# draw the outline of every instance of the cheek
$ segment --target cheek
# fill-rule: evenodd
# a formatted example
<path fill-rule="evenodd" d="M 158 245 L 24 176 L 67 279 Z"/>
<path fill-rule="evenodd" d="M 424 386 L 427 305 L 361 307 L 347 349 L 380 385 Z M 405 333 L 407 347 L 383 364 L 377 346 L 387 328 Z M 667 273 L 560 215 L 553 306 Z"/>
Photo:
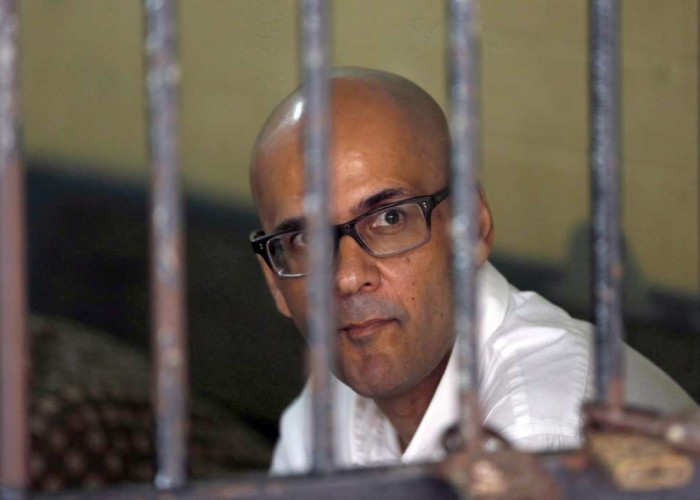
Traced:
<path fill-rule="evenodd" d="M 307 323 L 306 318 L 306 292 L 305 281 L 296 279 L 298 280 L 287 280 L 279 287 L 286 301 L 294 323 L 303 335 L 306 331 L 306 327 Z"/>
<path fill-rule="evenodd" d="M 428 252 L 424 254 L 401 256 L 400 266 L 392 266 L 391 273 L 387 272 L 387 281 L 395 283 L 393 287 L 396 293 L 400 295 L 405 306 L 411 310 L 413 316 L 433 318 L 442 323 L 451 310 L 451 280 L 449 256 L 439 252 Z"/>

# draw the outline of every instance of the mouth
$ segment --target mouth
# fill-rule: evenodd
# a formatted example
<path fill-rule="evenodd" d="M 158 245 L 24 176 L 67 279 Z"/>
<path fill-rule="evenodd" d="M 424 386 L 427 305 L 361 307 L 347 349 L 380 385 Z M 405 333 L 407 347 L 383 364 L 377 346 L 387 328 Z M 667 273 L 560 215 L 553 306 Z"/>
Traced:
<path fill-rule="evenodd" d="M 338 329 L 339 333 L 344 334 L 347 338 L 353 342 L 366 342 L 372 339 L 372 337 L 388 325 L 395 322 L 395 319 L 391 318 L 383 319 L 373 319 L 361 322 L 362 323 L 350 323 L 345 325 L 341 328 Z"/>

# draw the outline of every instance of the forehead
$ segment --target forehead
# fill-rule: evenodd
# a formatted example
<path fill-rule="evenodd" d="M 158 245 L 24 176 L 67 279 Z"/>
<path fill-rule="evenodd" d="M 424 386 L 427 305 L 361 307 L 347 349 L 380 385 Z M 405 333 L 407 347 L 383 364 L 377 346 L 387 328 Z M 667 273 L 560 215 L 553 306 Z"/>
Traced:
<path fill-rule="evenodd" d="M 404 108 L 388 100 L 373 96 L 351 96 L 338 103 L 334 103 L 331 148 L 330 174 L 332 186 L 332 217 L 338 222 L 359 215 L 353 211 L 364 199 L 384 189 L 400 189 L 412 196 L 431 193 L 445 186 L 445 144 L 431 137 L 430 131 L 422 131 L 419 123 L 414 122 Z M 263 223 L 268 231 L 286 218 L 302 216 L 303 210 L 304 180 L 303 152 L 301 139 L 302 122 L 297 122 L 271 135 L 257 150 L 255 159 L 257 171 L 257 201 Z"/>

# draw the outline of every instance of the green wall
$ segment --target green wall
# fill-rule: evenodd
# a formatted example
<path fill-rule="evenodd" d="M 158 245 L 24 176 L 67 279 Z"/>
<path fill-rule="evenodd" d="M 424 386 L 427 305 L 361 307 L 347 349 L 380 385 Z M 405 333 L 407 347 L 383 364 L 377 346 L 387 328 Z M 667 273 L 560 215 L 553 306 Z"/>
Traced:
<path fill-rule="evenodd" d="M 483 179 L 496 220 L 496 251 L 557 265 L 568 260 L 573 232 L 585 222 L 589 211 L 587 156 L 587 13 L 585 0 L 483 0 L 482 5 Z M 698 2 L 694 0 L 625 0 L 622 11 L 623 81 L 624 223 L 629 249 L 645 278 L 660 286 L 684 293 L 698 292 L 698 205 Z M 141 36 L 143 29 L 141 3 L 136 0 L 21 0 L 23 56 L 23 94 L 26 156 L 31 159 L 46 159 L 94 174 L 141 180 L 147 179 Z M 248 206 L 247 168 L 250 145 L 269 110 L 297 83 L 296 4 L 293 0 L 180 0 L 182 73 L 182 150 L 185 185 L 189 191 L 214 199 Z M 445 12 L 441 0 L 337 0 L 334 9 L 334 55 L 336 64 L 369 66 L 394 71 L 415 80 L 445 104 Z"/>

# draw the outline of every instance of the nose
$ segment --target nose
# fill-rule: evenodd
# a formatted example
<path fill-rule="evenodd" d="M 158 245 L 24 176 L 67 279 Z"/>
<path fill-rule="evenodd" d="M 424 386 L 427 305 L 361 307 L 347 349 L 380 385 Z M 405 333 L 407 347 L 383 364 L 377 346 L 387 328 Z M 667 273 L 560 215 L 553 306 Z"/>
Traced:
<path fill-rule="evenodd" d="M 343 236 L 338 242 L 338 247 L 335 265 L 335 285 L 337 294 L 341 296 L 350 295 L 362 291 L 371 291 L 378 286 L 380 277 L 378 269 L 376 265 L 375 258 L 370 255 L 351 237 Z"/>

